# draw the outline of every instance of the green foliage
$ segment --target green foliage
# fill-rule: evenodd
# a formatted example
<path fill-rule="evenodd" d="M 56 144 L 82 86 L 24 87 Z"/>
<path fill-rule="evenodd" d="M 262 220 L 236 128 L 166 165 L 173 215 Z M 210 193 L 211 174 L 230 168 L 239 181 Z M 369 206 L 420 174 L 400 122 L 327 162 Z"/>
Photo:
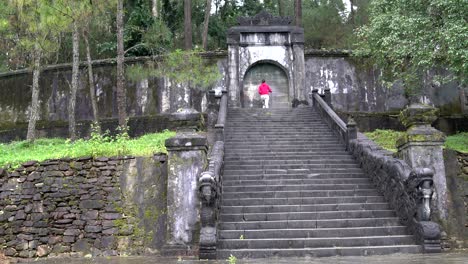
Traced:
<path fill-rule="evenodd" d="M 380 130 L 378 129 L 372 132 L 366 132 L 365 135 L 370 139 L 377 143 L 381 147 L 390 151 L 395 152 L 397 151 L 396 144 L 397 140 L 405 134 L 405 132 L 390 130 Z M 464 153 L 468 153 L 468 132 L 462 132 L 454 135 L 448 136 L 445 143 L 445 148 L 452 149 Z"/>
<path fill-rule="evenodd" d="M 144 34 L 142 40 L 147 49 L 149 49 L 153 55 L 158 54 L 165 53 L 171 46 L 173 38 L 173 34 L 172 33 L 167 26 L 162 20 L 156 20 L 147 30 Z"/>
<path fill-rule="evenodd" d="M 7 144 L 0 144 L 0 167 L 5 167 L 9 165 L 14 168 L 27 161 L 32 160 L 43 161 L 49 159 L 54 159 L 67 157 L 72 158 L 87 156 L 91 156 L 95 157 L 102 156 L 120 156 L 124 155 L 143 156 L 150 156 L 155 153 L 160 152 L 166 152 L 164 144 L 165 140 L 175 135 L 175 132 L 167 131 L 160 133 L 148 134 L 136 139 L 130 139 L 125 131 L 114 136 L 111 136 L 108 131 L 102 134 L 92 132 L 90 139 L 86 140 L 80 139 L 74 142 L 68 140 L 56 138 L 50 139 L 37 139 L 32 143 L 25 141 L 14 142 Z"/>
<path fill-rule="evenodd" d="M 346 47 L 346 39 L 352 34 L 352 30 L 348 28 L 346 22 L 340 14 L 344 12 L 344 6 L 342 0 L 336 0 L 332 1 L 318 1 L 304 2 L 303 7 L 303 23 L 305 30 L 305 38 L 306 46 L 314 48 L 341 48 Z"/>
<path fill-rule="evenodd" d="M 152 77 L 166 77 L 177 83 L 187 83 L 192 87 L 200 89 L 207 88 L 219 79 L 221 76 L 216 64 L 208 66 L 200 55 L 200 51 L 198 50 L 185 51 L 178 49 L 166 55 L 160 60 L 153 61 L 144 66 L 138 65 L 133 66 L 128 69 L 128 77 L 134 81 Z"/>
<path fill-rule="evenodd" d="M 377 143 L 381 147 L 390 151 L 395 152 L 397 151 L 396 143 L 399 138 L 405 134 L 405 132 L 390 130 L 382 130 L 378 129 L 372 132 L 368 132 L 364 133 L 367 137 Z"/>
<path fill-rule="evenodd" d="M 468 153 L 468 132 L 462 132 L 451 136 L 448 136 L 445 143 L 445 147 L 451 149 L 461 152 L 466 153 Z"/>
<path fill-rule="evenodd" d="M 468 25 L 467 21 L 468 7 L 466 1 L 452 0 L 417 0 L 409 1 L 373 0 L 370 6 L 370 23 L 360 28 L 357 34 L 360 40 L 357 55 L 370 55 L 384 72 L 384 79 L 388 81 L 403 80 L 408 88 L 412 91 L 421 86 L 424 72 L 435 67 L 445 68 L 454 74 L 453 79 L 457 79 L 466 85 L 468 70 Z"/>
<path fill-rule="evenodd" d="M 237 258 L 233 255 L 231 254 L 227 260 L 229 264 L 236 264 L 237 262 Z"/>

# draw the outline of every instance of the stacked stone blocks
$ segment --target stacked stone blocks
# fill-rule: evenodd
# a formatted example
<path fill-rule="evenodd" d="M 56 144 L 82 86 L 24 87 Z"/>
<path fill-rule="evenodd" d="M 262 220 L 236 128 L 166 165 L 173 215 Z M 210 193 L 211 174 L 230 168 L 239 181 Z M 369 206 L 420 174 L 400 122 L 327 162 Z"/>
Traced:
<path fill-rule="evenodd" d="M 73 255 L 117 255 L 129 245 L 129 236 L 135 232 L 130 218 L 126 218 L 122 211 L 122 199 L 119 182 L 119 178 L 125 158 L 102 158 L 94 159 L 90 158 L 52 160 L 44 162 L 28 162 L 13 171 L 0 170 L 0 248 L 7 256 L 24 258 L 41 257 L 66 253 Z"/>

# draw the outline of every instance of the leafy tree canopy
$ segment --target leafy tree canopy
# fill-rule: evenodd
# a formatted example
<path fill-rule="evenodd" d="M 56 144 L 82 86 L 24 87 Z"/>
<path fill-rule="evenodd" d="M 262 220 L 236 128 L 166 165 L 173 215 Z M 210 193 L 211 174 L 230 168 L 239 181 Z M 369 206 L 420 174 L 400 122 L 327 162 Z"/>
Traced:
<path fill-rule="evenodd" d="M 403 80 L 407 86 L 419 86 L 424 72 L 435 67 L 446 69 L 452 73 L 454 78 L 465 84 L 468 82 L 466 77 L 468 72 L 468 6 L 466 0 L 372 0 L 369 11 L 370 23 L 360 28 L 358 34 L 360 39 L 358 55 L 370 55 L 384 71 L 384 79 L 392 81 L 398 79 Z"/>

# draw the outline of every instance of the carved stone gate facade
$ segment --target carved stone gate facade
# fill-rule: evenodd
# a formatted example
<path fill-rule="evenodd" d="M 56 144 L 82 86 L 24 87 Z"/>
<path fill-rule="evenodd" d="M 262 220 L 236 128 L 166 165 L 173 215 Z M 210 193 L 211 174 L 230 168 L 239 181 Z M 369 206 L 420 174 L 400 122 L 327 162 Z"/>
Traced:
<path fill-rule="evenodd" d="M 230 107 L 240 107 L 244 105 L 242 101 L 243 95 L 244 80 L 249 69 L 255 65 L 268 63 L 277 66 L 283 70 L 287 77 L 289 105 L 297 105 L 301 103 L 307 103 L 307 92 L 304 87 L 305 80 L 304 45 L 304 31 L 301 27 L 291 26 L 291 18 L 275 17 L 264 11 L 253 17 L 242 17 L 238 19 L 239 25 L 229 29 L 227 38 L 228 50 L 228 71 L 229 81 L 228 90 Z"/>

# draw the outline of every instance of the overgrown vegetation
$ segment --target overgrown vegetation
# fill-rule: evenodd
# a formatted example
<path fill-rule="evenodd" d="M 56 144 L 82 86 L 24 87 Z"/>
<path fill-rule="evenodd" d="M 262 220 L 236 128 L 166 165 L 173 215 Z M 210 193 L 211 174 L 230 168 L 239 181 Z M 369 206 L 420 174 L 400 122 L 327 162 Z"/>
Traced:
<path fill-rule="evenodd" d="M 390 130 L 383 130 L 377 129 L 376 131 L 364 133 L 367 137 L 377 143 L 377 144 L 385 149 L 395 152 L 397 151 L 396 144 L 397 139 L 402 136 L 405 132 Z"/>
<path fill-rule="evenodd" d="M 14 168 L 25 162 L 32 160 L 43 161 L 48 159 L 69 158 L 74 158 L 88 156 L 98 157 L 99 156 L 122 156 L 126 155 L 139 156 L 150 156 L 155 153 L 160 152 L 166 152 L 164 143 L 166 139 L 175 135 L 175 132 L 167 131 L 160 133 L 147 134 L 141 137 L 134 139 L 129 138 L 127 133 L 124 132 L 112 137 L 108 132 L 101 134 L 94 132 L 89 140 L 80 139 L 74 142 L 60 138 L 42 139 L 38 139 L 32 143 L 27 141 L 19 141 L 6 144 L 0 144 L 0 167 L 9 167 Z"/>
<path fill-rule="evenodd" d="M 468 132 L 463 132 L 447 137 L 445 145 L 446 148 L 453 149 L 464 153 L 468 153 Z"/>
<path fill-rule="evenodd" d="M 396 144 L 397 139 L 402 136 L 405 132 L 390 130 L 381 130 L 377 129 L 376 131 L 370 132 L 365 133 L 366 136 L 377 143 L 380 146 L 387 150 L 395 152 L 397 151 Z M 464 153 L 468 153 L 468 132 L 463 132 L 450 136 L 448 136 L 445 143 L 445 148 L 452 149 Z"/>

